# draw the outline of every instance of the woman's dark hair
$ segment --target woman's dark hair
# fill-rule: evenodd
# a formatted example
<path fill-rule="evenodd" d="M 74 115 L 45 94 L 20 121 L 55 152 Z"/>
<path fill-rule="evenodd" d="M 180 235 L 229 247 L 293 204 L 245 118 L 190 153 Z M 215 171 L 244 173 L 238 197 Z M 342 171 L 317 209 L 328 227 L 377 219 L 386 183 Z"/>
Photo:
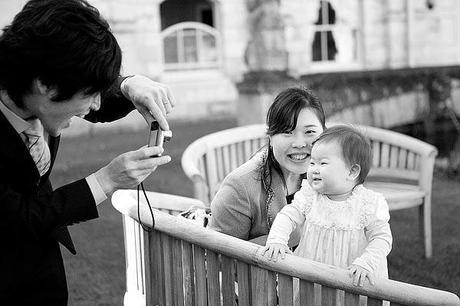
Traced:
<path fill-rule="evenodd" d="M 105 91 L 112 86 L 119 74 L 121 63 L 121 50 L 107 23 L 100 15 L 98 10 L 83 0 L 30 0 L 15 17 L 12 23 L 3 29 L 3 33 L 0 37 L 0 88 L 6 90 L 8 95 L 19 107 L 23 107 L 23 96 L 30 92 L 34 80 L 38 79 L 44 84 L 56 90 L 53 101 L 67 100 L 81 90 L 87 95 Z"/>
<path fill-rule="evenodd" d="M 267 131 L 267 135 L 270 136 L 294 130 L 297 124 L 297 120 L 300 113 L 303 109 L 307 108 L 313 111 L 316 115 L 323 128 L 325 128 L 325 116 L 320 99 L 309 90 L 302 87 L 291 87 L 279 93 L 275 98 L 273 103 L 269 109 L 266 118 L 266 122 L 268 127 Z M 275 170 L 281 177 L 285 185 L 284 177 L 279 164 L 276 160 L 269 140 L 266 157 L 261 167 L 261 179 L 267 192 L 270 187 L 272 179 L 272 171 Z"/>

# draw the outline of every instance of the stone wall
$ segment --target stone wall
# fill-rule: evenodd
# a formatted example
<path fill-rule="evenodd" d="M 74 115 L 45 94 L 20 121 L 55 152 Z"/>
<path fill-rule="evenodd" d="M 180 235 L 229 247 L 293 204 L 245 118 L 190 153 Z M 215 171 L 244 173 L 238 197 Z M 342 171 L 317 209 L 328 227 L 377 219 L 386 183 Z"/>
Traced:
<path fill-rule="evenodd" d="M 361 71 L 437 65 L 460 64 L 460 1 L 454 0 L 434 1 L 434 8 L 428 9 L 426 0 L 329 0 L 336 13 L 336 29 L 335 38 L 339 51 L 336 62 L 317 65 L 311 62 L 311 48 L 313 37 L 312 26 L 318 17 L 319 1 L 291 0 L 279 0 L 280 14 L 283 19 L 288 57 L 288 68 L 285 72 L 291 76 L 294 83 L 304 82 L 304 75 L 316 75 L 320 72 Z M 204 71 L 191 71 L 165 72 L 163 68 L 163 61 L 159 7 L 163 0 L 89 0 L 108 20 L 123 50 L 123 74 L 144 74 L 156 80 L 167 83 L 172 89 L 179 103 L 172 115 L 174 119 L 197 119 L 208 116 L 228 115 L 235 114 L 240 105 L 240 101 L 246 99 L 247 93 L 242 91 L 239 99 L 235 84 L 241 82 L 245 74 L 249 72 L 244 60 L 245 51 L 251 36 L 247 5 L 249 0 L 211 0 L 215 6 L 216 27 L 221 36 L 222 64 L 220 69 L 208 73 Z M 0 24 L 5 25 L 20 9 L 26 0 L 1 0 L 0 5 Z M 350 35 L 355 35 L 359 40 L 359 44 L 355 46 Z M 350 61 L 356 51 L 358 55 L 356 62 Z M 409 12 L 408 3 L 413 4 Z"/>
<path fill-rule="evenodd" d="M 246 67 L 244 63 L 244 53 L 249 37 L 249 33 L 247 32 L 248 24 L 246 4 L 246 0 L 234 0 L 230 1 L 226 0 L 215 1 L 216 5 L 216 13 L 218 17 L 218 30 L 220 30 L 222 39 L 223 61 L 222 72 L 234 82 L 241 80 L 243 74 L 246 70 Z"/>
<path fill-rule="evenodd" d="M 429 109 L 429 106 L 427 93 L 420 89 L 413 92 L 405 93 L 395 96 L 382 99 L 376 100 L 368 104 L 363 104 L 343 110 L 328 116 L 328 121 L 333 122 L 338 122 L 368 125 L 377 127 L 390 128 L 400 125 L 408 124 L 423 119 Z"/>
<path fill-rule="evenodd" d="M 159 10 L 158 1 L 142 0 L 90 0 L 90 3 L 94 5 L 108 21 L 118 41 L 123 52 L 123 60 L 122 67 L 124 75 L 137 74 L 143 74 L 155 79 L 159 78 L 163 72 L 163 59 L 161 39 L 160 35 L 161 31 L 161 27 L 159 17 Z"/>
<path fill-rule="evenodd" d="M 277 93 L 290 86 L 303 86 L 309 88 L 321 99 L 326 115 L 330 121 L 364 124 L 381 127 L 388 128 L 409 123 L 427 118 L 429 114 L 435 113 L 442 116 L 445 104 L 438 101 L 433 101 L 434 97 L 442 95 L 446 97 L 451 96 L 452 107 L 460 116 L 460 67 L 433 67 L 421 69 L 408 69 L 356 72 L 348 72 L 329 74 L 320 74 L 304 76 L 296 79 L 279 73 L 256 73 L 248 74 L 244 82 L 239 84 L 240 97 L 238 101 L 237 116 L 239 125 L 258 123 L 263 123 L 268 109 Z M 438 79 L 448 79 L 451 85 L 448 92 L 436 93 L 436 86 L 431 85 Z"/>

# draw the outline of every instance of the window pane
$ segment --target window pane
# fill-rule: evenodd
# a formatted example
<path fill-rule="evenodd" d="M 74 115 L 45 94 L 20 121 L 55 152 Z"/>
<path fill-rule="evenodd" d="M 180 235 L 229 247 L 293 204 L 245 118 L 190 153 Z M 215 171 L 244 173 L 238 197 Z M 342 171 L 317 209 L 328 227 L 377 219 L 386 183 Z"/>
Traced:
<path fill-rule="evenodd" d="M 319 0 L 318 16 L 314 27 L 315 31 L 311 48 L 312 52 L 312 61 L 331 61 L 335 60 L 338 51 L 333 32 L 336 21 L 336 14 L 335 10 L 329 1 L 325 0 Z"/>
<path fill-rule="evenodd" d="M 178 51 L 177 40 L 177 36 L 178 35 L 174 34 L 164 38 L 164 53 L 165 63 L 177 63 L 178 61 Z"/>
<path fill-rule="evenodd" d="M 185 37 L 189 36 L 192 37 L 196 36 L 197 29 L 196 31 L 196 29 L 188 28 L 187 29 L 183 29 L 183 36 Z"/>
<path fill-rule="evenodd" d="M 330 61 L 335 59 L 337 52 L 338 52 L 333 34 L 333 32 L 331 31 L 326 31 L 326 32 L 324 36 L 326 39 L 326 50 L 325 59 Z"/>
<path fill-rule="evenodd" d="M 206 62 L 216 62 L 217 60 L 216 39 L 212 35 L 203 32 L 202 35 L 202 40 L 200 54 L 200 60 Z"/>
<path fill-rule="evenodd" d="M 336 17 L 335 10 L 329 1 L 327 1 L 321 0 L 317 15 L 318 15 L 318 17 L 315 23 L 316 25 L 320 25 L 335 24 L 336 20 Z"/>
<path fill-rule="evenodd" d="M 184 62 L 197 62 L 198 60 L 197 47 L 196 34 L 196 30 L 194 29 L 187 29 L 183 31 L 184 35 Z"/>
<path fill-rule="evenodd" d="M 337 49 L 334 37 L 332 31 L 315 31 L 312 47 L 312 61 L 330 61 L 335 59 L 338 50 Z"/>
<path fill-rule="evenodd" d="M 204 8 L 199 12 L 200 16 L 200 22 L 210 26 L 213 27 L 213 12 L 212 7 L 208 8 Z"/>

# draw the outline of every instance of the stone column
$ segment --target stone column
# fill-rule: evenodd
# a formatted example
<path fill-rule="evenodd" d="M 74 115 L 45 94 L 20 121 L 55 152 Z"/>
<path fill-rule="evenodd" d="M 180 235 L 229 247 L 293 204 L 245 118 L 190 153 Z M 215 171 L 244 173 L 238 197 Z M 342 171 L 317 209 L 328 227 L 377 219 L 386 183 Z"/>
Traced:
<path fill-rule="evenodd" d="M 142 42 L 138 51 L 139 57 L 141 61 L 141 65 L 145 65 L 146 74 L 154 78 L 158 78 L 163 73 L 164 65 L 163 43 L 161 35 L 161 19 L 160 8 L 161 0 L 140 0 L 140 12 L 137 27 L 139 41 Z"/>
<path fill-rule="evenodd" d="M 245 61 L 250 71 L 285 71 L 287 68 L 287 60 L 286 43 L 284 29 L 284 22 L 280 13 L 280 5 L 279 0 L 247 0 L 248 18 L 248 26 L 250 39 L 247 46 L 245 54 Z"/>
<path fill-rule="evenodd" d="M 248 71 L 244 76 L 242 82 L 237 84 L 239 95 L 236 112 L 239 125 L 243 125 L 264 122 L 267 110 L 273 100 L 274 95 L 278 92 L 281 84 L 289 83 L 293 80 L 287 76 L 288 60 L 286 45 L 284 21 L 280 13 L 280 5 L 279 0 L 247 0 L 248 20 L 248 34 L 249 38 L 245 53 L 245 61 Z"/>
<path fill-rule="evenodd" d="M 123 51 L 123 74 L 143 74 L 157 79 L 163 70 L 163 60 L 161 34 L 161 20 L 159 8 L 160 0 L 93 0 L 93 2 L 101 2 L 101 11 L 106 17 Z"/>
<path fill-rule="evenodd" d="M 253 72 L 245 74 L 243 81 L 237 84 L 239 95 L 236 107 L 237 122 L 239 126 L 260 123 L 265 123 L 266 114 L 276 95 L 283 89 L 298 84 L 299 81 L 289 76 L 284 72 L 270 71 L 263 71 L 261 72 Z"/>

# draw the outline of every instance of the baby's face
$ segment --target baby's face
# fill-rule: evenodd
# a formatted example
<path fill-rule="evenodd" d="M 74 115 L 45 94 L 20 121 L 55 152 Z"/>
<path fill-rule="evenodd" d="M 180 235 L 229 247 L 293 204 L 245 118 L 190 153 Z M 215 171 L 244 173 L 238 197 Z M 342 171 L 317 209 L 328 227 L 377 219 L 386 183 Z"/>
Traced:
<path fill-rule="evenodd" d="M 351 168 L 347 165 L 342 156 L 342 150 L 339 144 L 335 142 L 321 142 L 316 144 L 312 147 L 310 164 L 307 171 L 307 178 L 309 183 L 314 190 L 322 194 L 329 196 L 329 198 L 333 199 L 351 191 L 355 184 L 354 179 L 350 176 L 351 172 Z"/>

